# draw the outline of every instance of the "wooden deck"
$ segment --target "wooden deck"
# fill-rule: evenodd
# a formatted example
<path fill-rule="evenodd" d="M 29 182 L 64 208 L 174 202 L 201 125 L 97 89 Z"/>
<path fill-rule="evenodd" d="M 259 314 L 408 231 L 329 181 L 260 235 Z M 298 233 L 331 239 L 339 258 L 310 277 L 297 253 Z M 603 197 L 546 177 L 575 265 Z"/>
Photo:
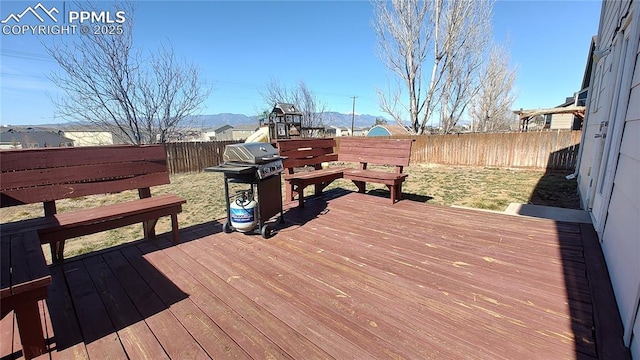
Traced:
<path fill-rule="evenodd" d="M 286 222 L 272 239 L 238 233 L 224 234 L 218 221 L 181 230 L 182 244 L 172 247 L 167 237 L 157 242 L 142 241 L 74 259 L 52 267 L 53 282 L 47 301 L 41 304 L 52 352 L 43 358 L 184 359 L 204 358 L 283 359 L 457 359 L 563 359 L 624 358 L 629 354 L 618 344 L 615 331 L 621 331 L 610 295 L 611 290 L 593 229 L 589 226 L 428 205 L 405 200 L 390 206 L 388 198 L 333 191 L 321 198 L 309 199 L 305 208 L 285 211 Z M 10 359 L 22 356 L 10 315 L 0 322 L 0 355 Z"/>

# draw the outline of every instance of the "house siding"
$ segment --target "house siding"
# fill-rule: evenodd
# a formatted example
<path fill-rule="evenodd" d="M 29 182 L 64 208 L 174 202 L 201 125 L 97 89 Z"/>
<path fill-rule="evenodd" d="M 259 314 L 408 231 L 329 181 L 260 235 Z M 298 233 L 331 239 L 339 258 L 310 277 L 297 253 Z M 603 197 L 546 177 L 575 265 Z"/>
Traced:
<path fill-rule="evenodd" d="M 624 129 L 617 169 L 614 179 L 614 185 L 606 224 L 603 236 L 603 250 L 607 259 L 618 304 L 622 321 L 625 328 L 625 338 L 632 338 L 630 346 L 634 358 L 640 358 L 640 332 L 635 332 L 632 337 L 631 332 L 636 331 L 639 319 L 638 308 L 640 293 L 640 242 L 638 234 L 640 234 L 640 170 L 640 147 L 638 143 L 640 135 L 640 39 L 636 36 L 635 68 L 629 98 L 629 104 L 625 118 Z M 635 17 L 640 16 L 636 11 Z"/>
<path fill-rule="evenodd" d="M 601 242 L 624 329 L 624 337 L 625 345 L 629 346 L 633 357 L 640 360 L 640 317 L 638 310 L 640 299 L 640 220 L 640 98 L 640 1 L 604 1 L 600 21 L 597 50 L 613 46 L 609 55 L 603 58 L 595 65 L 590 98 L 588 102 L 578 180 L 578 184 L 583 207 L 590 210 L 594 188 L 598 186 L 598 169 L 600 165 L 599 150 L 603 144 L 603 139 L 593 137 L 600 132 L 601 121 L 610 121 L 607 136 L 614 136 L 614 131 L 622 131 L 619 150 L 612 146 L 612 151 L 619 151 L 609 158 L 609 169 L 615 169 L 610 201 L 606 205 L 606 217 L 599 218 L 600 224 L 605 223 L 600 236 Z M 631 72 L 618 79 L 617 67 L 621 54 L 619 45 L 625 42 L 613 42 L 614 33 L 623 22 L 622 17 L 626 15 L 631 22 L 624 31 L 629 37 L 629 46 L 625 66 L 632 64 L 629 68 Z M 616 119 L 613 115 L 618 105 L 614 98 L 615 89 L 619 88 L 623 84 L 620 96 L 628 96 L 628 104 L 623 117 Z M 634 7 L 627 16 L 629 6 Z"/>
<path fill-rule="evenodd" d="M 551 131 L 552 130 L 565 129 L 571 129 L 573 125 L 574 118 L 574 114 L 553 114 L 550 126 Z"/>
<path fill-rule="evenodd" d="M 110 132 L 96 131 L 65 131 L 64 136 L 74 141 L 74 146 L 95 146 L 110 145 L 114 144 L 113 137 Z"/>

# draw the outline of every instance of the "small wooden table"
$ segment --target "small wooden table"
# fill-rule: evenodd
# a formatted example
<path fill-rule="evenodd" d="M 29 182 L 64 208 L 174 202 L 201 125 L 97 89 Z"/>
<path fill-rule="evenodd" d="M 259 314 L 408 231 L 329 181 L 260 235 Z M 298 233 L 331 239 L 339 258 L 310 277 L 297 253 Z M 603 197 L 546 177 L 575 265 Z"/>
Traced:
<path fill-rule="evenodd" d="M 2 318 L 14 309 L 24 354 L 26 359 L 31 359 L 46 352 L 46 347 L 38 305 L 38 301 L 46 299 L 48 286 L 52 281 L 51 275 L 42 251 L 37 230 L 26 230 L 28 231 L 14 233 L 1 236 L 0 266 L 1 270 L 0 275 L 1 279 L 0 304 Z"/>

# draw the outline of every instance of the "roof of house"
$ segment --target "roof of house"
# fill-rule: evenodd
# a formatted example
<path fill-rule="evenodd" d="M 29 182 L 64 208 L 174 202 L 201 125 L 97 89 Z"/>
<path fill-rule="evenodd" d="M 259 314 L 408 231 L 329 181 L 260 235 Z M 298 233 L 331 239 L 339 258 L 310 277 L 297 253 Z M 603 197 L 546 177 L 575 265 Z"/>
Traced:
<path fill-rule="evenodd" d="M 591 40 L 590 46 L 587 58 L 586 65 L 583 77 L 581 88 L 584 89 L 588 88 L 590 85 L 591 74 L 593 65 L 593 55 L 596 49 L 597 36 L 593 36 Z"/>
<path fill-rule="evenodd" d="M 258 129 L 260 127 L 256 124 L 241 124 L 234 127 L 233 127 L 232 131 L 254 131 Z"/>
<path fill-rule="evenodd" d="M 43 147 L 48 146 L 57 147 L 61 144 L 73 144 L 73 140 L 72 140 L 63 136 L 58 132 L 29 127 L 23 128 L 18 127 L 14 128 L 3 128 L 0 134 L 0 142 L 21 142 L 26 148 L 31 144 L 38 144 L 38 146 Z"/>
<path fill-rule="evenodd" d="M 65 132 L 111 132 L 111 131 L 97 126 L 87 125 L 74 125 L 72 126 L 68 126 L 60 127 L 59 130 Z"/>
<path fill-rule="evenodd" d="M 222 132 L 223 132 L 229 129 L 233 129 L 233 126 L 232 126 L 228 124 L 224 124 L 226 125 L 219 126 L 215 128 L 213 128 L 213 131 L 217 133 Z"/>
<path fill-rule="evenodd" d="M 370 129 L 366 136 L 371 136 L 369 137 L 378 136 L 404 135 L 410 135 L 409 131 L 403 126 L 395 124 L 388 124 L 384 125 L 376 125 Z"/>

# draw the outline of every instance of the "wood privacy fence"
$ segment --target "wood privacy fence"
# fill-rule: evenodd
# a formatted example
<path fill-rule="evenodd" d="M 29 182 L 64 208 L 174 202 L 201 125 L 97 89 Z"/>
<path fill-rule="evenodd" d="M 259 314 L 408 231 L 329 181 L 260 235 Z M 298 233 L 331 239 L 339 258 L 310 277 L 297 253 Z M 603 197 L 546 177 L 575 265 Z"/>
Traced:
<path fill-rule="evenodd" d="M 172 143 L 166 143 L 165 148 L 167 152 L 167 158 L 169 170 L 172 174 L 188 172 L 198 172 L 202 171 L 207 167 L 215 166 L 219 164 L 223 161 L 222 157 L 225 145 L 237 143 L 239 141 L 218 141 L 216 142 L 194 142 Z"/>
<path fill-rule="evenodd" d="M 576 164 L 581 135 L 581 131 L 556 131 L 550 132 L 494 133 L 412 136 L 393 136 L 393 138 L 411 138 L 415 141 L 412 147 L 411 163 L 431 163 L 447 165 L 462 165 L 507 168 L 528 168 L 552 170 L 573 170 Z"/>
<path fill-rule="evenodd" d="M 507 168 L 525 168 L 555 170 L 574 170 L 575 168 L 581 135 L 580 131 L 471 134 L 404 136 L 393 136 L 393 138 L 409 138 L 415 141 L 412 147 L 411 164 L 430 163 L 448 165 L 477 166 Z M 221 164 L 225 145 L 237 143 L 239 141 L 222 141 L 218 142 L 166 143 L 167 156 L 171 173 L 194 172 L 203 171 L 204 168 Z M 340 136 L 335 139 L 339 148 Z"/>

